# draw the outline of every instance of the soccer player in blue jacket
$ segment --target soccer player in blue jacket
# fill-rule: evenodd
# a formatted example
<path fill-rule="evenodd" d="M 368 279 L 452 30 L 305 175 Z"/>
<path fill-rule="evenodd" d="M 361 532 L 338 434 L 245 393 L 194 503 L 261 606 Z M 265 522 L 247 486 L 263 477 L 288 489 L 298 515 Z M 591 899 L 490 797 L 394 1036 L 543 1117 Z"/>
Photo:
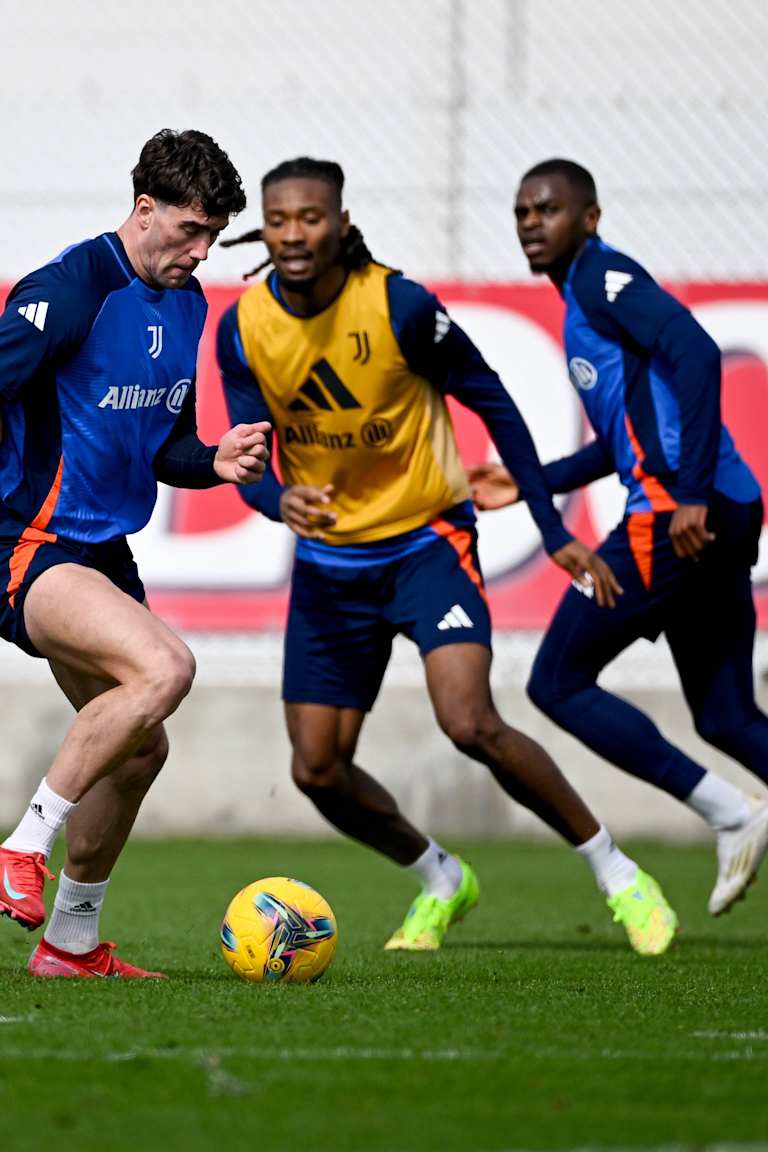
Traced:
<path fill-rule="evenodd" d="M 522 179 L 515 206 L 519 239 L 532 271 L 548 275 L 566 301 L 564 343 L 570 377 L 596 435 L 581 451 L 544 467 L 551 493 L 569 492 L 616 471 L 628 492 L 625 517 L 598 549 L 624 589 L 612 610 L 603 609 L 576 584 L 566 592 L 540 647 L 527 688 L 533 701 L 558 724 L 615 765 L 669 792 L 705 819 L 717 834 L 718 876 L 709 901 L 709 912 L 718 916 L 743 895 L 768 846 L 768 804 L 749 801 L 740 790 L 699 765 L 666 740 L 646 714 L 596 684 L 601 670 L 636 639 L 666 636 L 698 734 L 767 782 L 768 778 L 768 719 L 755 704 L 751 663 L 756 623 L 749 570 L 756 560 L 764 512 L 759 487 L 720 419 L 721 358 L 718 347 L 683 305 L 659 286 L 639 263 L 608 246 L 597 233 L 600 210 L 591 173 L 570 161 L 556 159 L 534 166 Z M 517 498 L 515 482 L 502 467 L 487 464 L 470 472 L 478 507 L 498 507 Z"/>
<path fill-rule="evenodd" d="M 663 953 L 674 935 L 676 919 L 654 881 L 616 847 L 541 747 L 503 722 L 490 692 L 490 616 L 477 554 L 474 513 L 446 402 L 449 393 L 482 416 L 506 461 L 517 468 L 528 504 L 552 559 L 582 581 L 590 572 L 602 602 L 613 602 L 614 580 L 609 568 L 565 532 L 549 493 L 529 432 L 506 388 L 431 292 L 374 260 L 342 206 L 343 172 L 337 163 L 300 158 L 281 164 L 262 179 L 264 226 L 246 238 L 265 240 L 273 270 L 223 315 L 219 330 L 218 353 L 231 420 L 268 421 L 277 429 L 283 483 L 269 469 L 258 491 L 240 491 L 249 504 L 291 528 L 298 535 L 286 637 L 283 694 L 296 784 L 336 828 L 411 870 L 423 889 L 386 947 L 393 950 L 436 950 L 448 929 L 477 903 L 478 886 L 472 869 L 409 823 L 391 794 L 356 763 L 357 737 L 379 691 L 396 633 L 403 633 L 419 646 L 434 712 L 441 727 L 461 751 L 487 766 L 503 789 L 537 814 L 586 858 L 638 952 Z"/>
<path fill-rule="evenodd" d="M 202 290 L 191 274 L 245 200 L 238 173 L 220 147 L 204 133 L 163 131 L 148 141 L 133 172 L 135 203 L 131 215 L 118 230 L 74 246 L 15 285 L 0 321 L 0 635 L 32 655 L 47 658 L 57 681 L 79 713 L 19 824 L 0 848 L 0 911 L 31 931 L 46 918 L 42 892 L 47 860 L 58 830 L 66 822 L 67 854 L 49 924 L 28 965 L 34 975 L 55 977 L 156 976 L 117 958 L 98 936 L 99 914 L 109 877 L 147 791 L 169 750 L 163 723 L 190 690 L 195 664 L 188 647 L 146 608 L 144 590 L 125 536 L 145 527 L 155 504 L 158 480 L 181 487 L 204 488 L 226 482 L 249 484 L 262 476 L 266 454 L 265 424 L 239 425 L 210 448 L 198 440 L 195 415 L 195 360 L 207 309 Z"/>

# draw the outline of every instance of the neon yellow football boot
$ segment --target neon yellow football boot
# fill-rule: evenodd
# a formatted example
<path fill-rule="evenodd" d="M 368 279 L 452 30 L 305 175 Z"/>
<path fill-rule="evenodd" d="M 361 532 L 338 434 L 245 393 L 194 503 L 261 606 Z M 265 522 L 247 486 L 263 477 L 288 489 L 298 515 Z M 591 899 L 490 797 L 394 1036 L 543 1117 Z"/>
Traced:
<path fill-rule="evenodd" d="M 385 950 L 432 951 L 440 948 L 449 927 L 458 922 L 479 902 L 479 884 L 475 873 L 470 865 L 459 858 L 462 874 L 461 884 L 452 898 L 444 900 L 425 893 L 418 895 L 410 907 L 403 924 L 385 944 Z"/>
<path fill-rule="evenodd" d="M 656 881 L 646 873 L 639 869 L 634 884 L 607 900 L 607 904 L 614 914 L 613 921 L 623 923 L 633 949 L 640 955 L 660 955 L 666 951 L 674 938 L 678 925 L 677 915 L 668 903 Z"/>

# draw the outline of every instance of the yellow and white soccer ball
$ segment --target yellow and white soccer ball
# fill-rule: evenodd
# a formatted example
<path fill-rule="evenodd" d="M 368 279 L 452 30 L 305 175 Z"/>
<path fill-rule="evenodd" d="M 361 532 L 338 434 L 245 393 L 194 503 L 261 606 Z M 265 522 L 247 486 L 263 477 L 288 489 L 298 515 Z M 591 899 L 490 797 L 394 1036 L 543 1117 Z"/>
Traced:
<path fill-rule="evenodd" d="M 318 892 L 302 882 L 284 877 L 270 877 L 250 884 L 237 893 L 227 909 L 221 928 L 221 947 L 224 958 L 234 973 L 245 980 L 256 982 L 306 983 L 318 980 L 332 962 L 337 942 L 336 920 L 330 906 Z"/>

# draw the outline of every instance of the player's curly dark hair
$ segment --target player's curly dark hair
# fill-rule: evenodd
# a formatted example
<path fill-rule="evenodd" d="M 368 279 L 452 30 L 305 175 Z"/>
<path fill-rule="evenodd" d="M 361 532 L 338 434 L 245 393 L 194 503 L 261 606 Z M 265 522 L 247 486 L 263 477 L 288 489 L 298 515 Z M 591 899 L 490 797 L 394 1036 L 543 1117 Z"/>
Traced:
<path fill-rule="evenodd" d="M 344 180 L 344 174 L 340 165 L 334 161 L 318 160 L 308 157 L 299 157 L 281 163 L 266 173 L 261 181 L 262 194 L 269 185 L 288 179 L 306 178 L 323 180 L 333 188 L 337 195 L 337 206 L 341 209 Z M 362 234 L 357 226 L 351 225 L 341 244 L 340 260 L 346 270 L 360 269 L 375 261 L 366 244 Z M 256 229 L 234 238 L 220 241 L 220 247 L 231 247 L 239 244 L 263 241 L 262 229 Z M 249 272 L 243 275 L 243 279 L 248 279 L 269 266 L 272 261 L 269 257 Z"/>
<path fill-rule="evenodd" d="M 143 147 L 137 164 L 132 173 L 134 198 L 144 193 L 170 205 L 184 206 L 199 202 L 207 216 L 233 215 L 242 211 L 247 203 L 240 176 L 228 156 L 211 137 L 202 132 L 191 130 L 177 132 L 171 129 L 163 129 L 154 135 Z"/>
<path fill-rule="evenodd" d="M 521 182 L 531 177 L 542 177 L 554 175 L 562 176 L 573 188 L 583 195 L 585 206 L 596 205 L 598 199 L 596 185 L 592 174 L 584 167 L 573 161 L 561 158 L 553 158 L 536 164 L 523 175 Z"/>

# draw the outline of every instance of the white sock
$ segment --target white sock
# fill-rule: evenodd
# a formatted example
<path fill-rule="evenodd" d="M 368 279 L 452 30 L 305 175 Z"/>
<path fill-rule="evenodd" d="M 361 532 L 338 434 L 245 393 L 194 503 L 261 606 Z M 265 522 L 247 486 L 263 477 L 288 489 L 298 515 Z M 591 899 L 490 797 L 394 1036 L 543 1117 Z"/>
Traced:
<path fill-rule="evenodd" d="M 427 848 L 419 858 L 406 868 L 418 876 L 421 882 L 423 891 L 444 900 L 453 896 L 459 888 L 462 878 L 461 867 L 457 859 L 446 851 L 430 837 Z"/>
<path fill-rule="evenodd" d="M 638 870 L 637 864 L 623 853 L 616 845 L 605 827 L 601 825 L 600 829 L 591 839 L 576 847 L 576 851 L 585 858 L 591 867 L 599 887 L 609 897 L 616 895 L 634 883 Z"/>
<path fill-rule="evenodd" d="M 47 942 L 64 951 L 81 955 L 93 950 L 99 944 L 99 917 L 109 879 L 96 883 L 80 883 L 72 880 L 61 870 L 52 913 L 44 933 L 44 938 Z"/>
<path fill-rule="evenodd" d="M 709 770 L 685 800 L 686 804 L 696 812 L 716 831 L 741 827 L 749 819 L 749 805 L 746 797 L 738 788 Z"/>
<path fill-rule="evenodd" d="M 31 801 L 28 809 L 15 829 L 2 845 L 5 849 L 20 852 L 42 853 L 47 861 L 51 851 L 57 834 L 71 812 L 77 805 L 66 800 L 53 791 L 43 779 Z"/>

